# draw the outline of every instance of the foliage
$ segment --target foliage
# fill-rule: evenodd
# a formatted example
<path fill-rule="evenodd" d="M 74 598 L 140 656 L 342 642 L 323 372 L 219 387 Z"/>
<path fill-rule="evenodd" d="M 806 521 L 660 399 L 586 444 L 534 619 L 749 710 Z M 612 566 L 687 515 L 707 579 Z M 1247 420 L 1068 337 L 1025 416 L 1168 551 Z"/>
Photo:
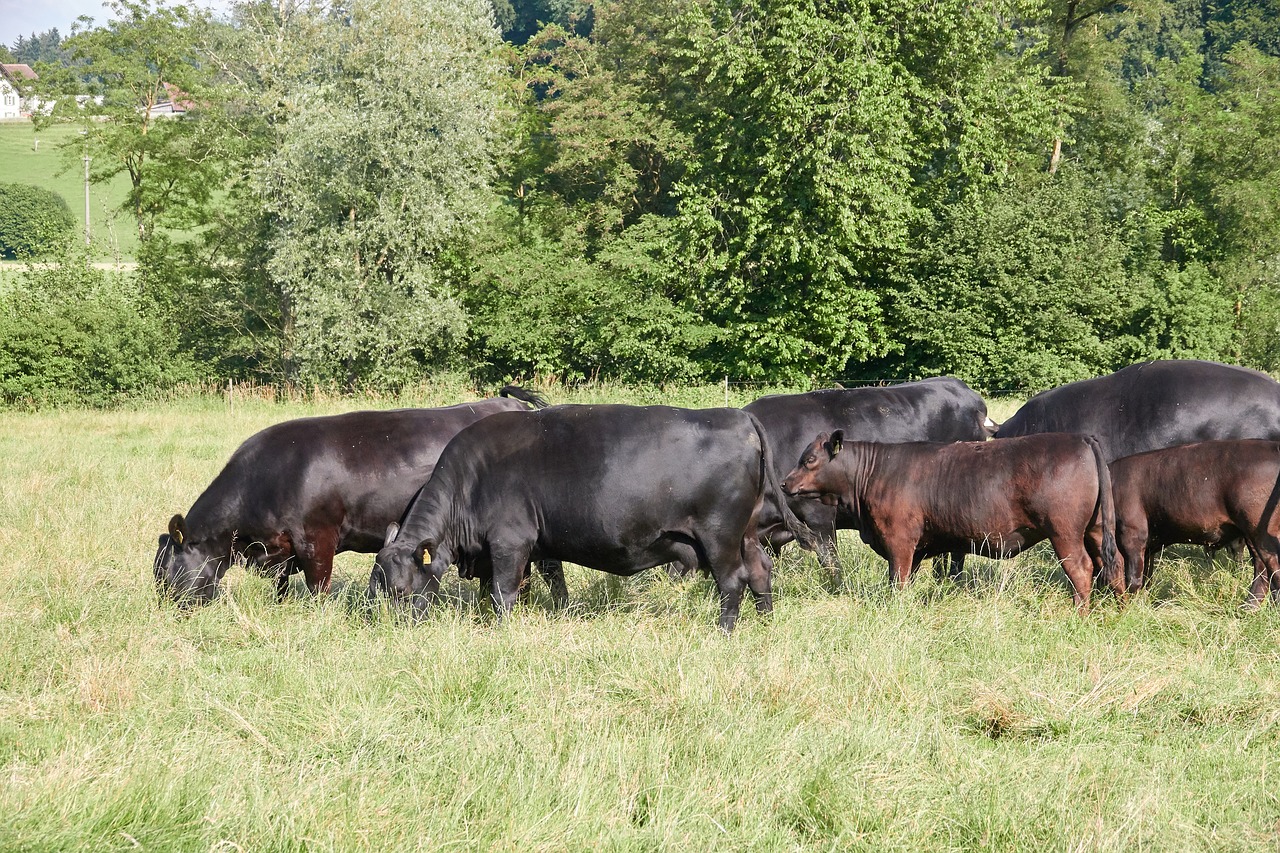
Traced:
<path fill-rule="evenodd" d="M 480 375 L 496 379 L 508 376 L 553 375 L 564 377 L 614 377 L 629 381 L 686 381 L 700 377 L 702 366 L 691 356 L 724 339 L 723 332 L 702 322 L 690 312 L 675 305 L 663 288 L 664 273 L 641 246 L 622 239 L 613 242 L 595 263 L 589 263 L 552 243 L 511 243 L 499 249 L 494 245 L 479 261 L 479 269 L 464 301 L 473 324 L 471 348 L 478 363 L 488 363 Z"/>
<path fill-rule="evenodd" d="M 57 193 L 32 185 L 13 183 L 0 183 L 0 257 L 11 259 L 37 257 L 57 247 L 72 229 L 75 221 L 65 200 Z"/>
<path fill-rule="evenodd" d="M 735 331 L 718 367 L 737 376 L 840 371 L 846 362 L 884 353 L 889 340 L 875 286 L 876 270 L 906 247 L 906 232 L 915 215 L 913 172 L 918 165 L 942 158 L 932 171 L 981 172 L 1009 157 L 1008 139 L 1020 136 L 1029 109 L 1019 101 L 1035 89 L 1015 84 L 997 116 L 1002 122 L 986 138 L 966 132 L 966 112 L 992 111 L 993 80 L 1018 80 L 1019 63 L 969 63 L 966 46 L 974 42 L 1008 44 L 1014 34 L 995 17 L 974 16 L 967 3 L 934 4 L 925 15 L 912 4 L 883 9 L 866 4 L 798 3 L 787 0 L 745 0 L 709 17 L 709 27 L 694 28 L 692 70 L 700 96 L 692 104 L 693 162 L 677 189 L 681 223 L 688 236 L 686 268 L 697 284 L 697 300 L 706 318 Z M 919 57 L 956 55 L 955 64 L 936 69 Z M 918 105 L 939 103 L 936 114 Z"/>
<path fill-rule="evenodd" d="M 37 34 L 33 32 L 29 37 L 19 35 L 11 47 L 12 62 L 22 63 L 33 67 L 36 63 L 65 63 L 69 58 L 62 44 L 63 39 L 57 27 Z"/>
<path fill-rule="evenodd" d="M 41 72 L 45 94 L 61 93 L 55 116 L 84 127 L 67 156 L 91 146 L 97 179 L 117 170 L 130 177 L 129 209 L 142 237 L 139 295 L 207 376 L 346 387 L 394 387 L 465 365 L 487 380 L 522 373 L 664 381 L 714 376 L 804 383 L 809 377 L 901 377 L 947 371 L 986 387 L 1036 388 L 1150 357 L 1202 356 L 1280 370 L 1280 160 L 1280 56 L 1275 19 L 1264 0 L 979 0 L 856 0 L 662 0 L 648 4 L 543 0 L 238 2 L 226 23 L 162 0 L 119 0 L 106 27 L 79 25 Z M 155 121 L 150 108 L 176 87 L 194 107 L 178 120 Z M 79 110 L 70 93 L 104 95 Z"/>
<path fill-rule="evenodd" d="M 207 11 L 182 5 L 166 6 L 162 0 L 112 0 L 110 7 L 113 17 L 105 27 L 77 30 L 60 44 L 70 61 L 67 65 L 40 64 L 36 91 L 44 101 L 55 103 L 50 115 L 37 114 L 39 123 L 66 121 L 79 123 L 82 138 L 64 144 L 70 162 L 87 153 L 92 157 L 91 179 L 99 183 L 125 172 L 131 184 L 125 208 L 133 217 L 141 239 L 147 239 L 161 225 L 189 228 L 206 220 L 213 195 L 220 183 L 219 136 L 214 118 L 216 97 L 210 67 L 201 61 L 199 50 L 203 30 L 208 24 Z M 168 114 L 169 104 L 186 113 L 179 117 Z"/>
<path fill-rule="evenodd" d="M 82 252 L 66 251 L 55 263 L 31 267 L 17 286 L 0 296 L 0 399 L 7 404 L 107 403 L 124 393 L 148 392 L 166 388 L 193 377 L 187 357 L 178 352 L 170 330 L 149 313 L 129 275 L 109 274 L 91 267 Z"/>
<path fill-rule="evenodd" d="M 544 25 L 551 24 L 585 35 L 591 28 L 593 20 L 593 3 L 589 0 L 492 0 L 495 19 L 504 40 L 510 43 L 522 45 Z"/>
<path fill-rule="evenodd" d="M 1229 340 L 1230 306 L 1202 267 L 1137 269 L 1130 265 L 1142 230 L 1124 222 L 1108 221 L 1103 197 L 1085 183 L 1083 176 L 1069 169 L 1019 182 L 950 207 L 922 236 L 895 304 L 893 326 L 903 330 L 903 354 L 895 367 L 918 376 L 955 371 L 986 390 L 1041 390 L 1064 382 L 1108 372 L 1132 361 L 1158 357 L 1222 357 Z"/>
<path fill-rule="evenodd" d="M 263 57 L 257 72 L 274 80 L 275 135 L 271 148 L 253 168 L 254 189 L 271 217 L 267 269 L 287 299 L 284 322 L 287 370 L 299 380 L 353 386 L 362 382 L 397 384 L 454 361 L 467 324 L 454 292 L 459 281 L 451 261 L 488 205 L 489 151 L 497 105 L 496 33 L 486 3 L 434 0 L 353 3 L 341 16 L 316 13 L 262 24 L 299 47 L 298 55 Z"/>

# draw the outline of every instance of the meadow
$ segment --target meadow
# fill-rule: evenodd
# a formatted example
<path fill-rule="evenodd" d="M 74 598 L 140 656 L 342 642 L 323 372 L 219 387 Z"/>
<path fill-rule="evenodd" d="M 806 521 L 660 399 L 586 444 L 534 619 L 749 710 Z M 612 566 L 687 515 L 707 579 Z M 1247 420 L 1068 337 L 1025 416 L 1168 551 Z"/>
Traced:
<path fill-rule="evenodd" d="M 1157 564 L 1153 588 L 1125 607 L 1103 595 L 1086 618 L 1075 615 L 1063 578 L 1044 547 L 1013 561 L 972 560 L 961 582 L 937 581 L 927 569 L 903 595 L 890 593 L 884 563 L 847 532 L 840 539 L 845 586 L 833 596 L 813 556 L 787 548 L 777 562 L 775 614 L 765 620 L 748 607 L 732 637 L 717 632 L 715 589 L 705 576 L 674 583 L 658 570 L 624 580 L 569 566 L 570 608 L 554 613 L 540 583 L 508 623 L 497 627 L 474 582 L 448 581 L 446 602 L 421 624 L 409 625 L 363 606 L 371 555 L 342 556 L 331 596 L 313 600 L 296 577 L 287 601 L 277 605 L 272 583 L 233 567 L 220 600 L 188 617 L 157 603 L 150 570 L 156 541 L 171 513 L 187 509 L 241 440 L 284 418 L 393 404 L 442 405 L 474 397 L 461 382 L 442 382 L 395 400 L 182 396 L 109 411 L 71 410 L 0 415 L 0 850 L 770 849 L 967 850 L 1277 850 L 1280 833 L 1280 611 L 1240 612 L 1248 572 L 1223 554 L 1212 563 L 1191 548 Z M 722 405 L 724 389 L 549 388 L 552 401 Z M 729 402 L 743 405 L 759 391 L 734 388 Z M 1016 409 L 1016 401 L 995 402 L 997 421 Z"/>
<path fill-rule="evenodd" d="M 25 121 L 0 121 L 0 183 L 19 183 L 35 185 L 58 193 L 68 204 L 76 221 L 76 234 L 83 241 L 85 206 L 83 168 L 79 155 L 66 153 L 64 146 L 74 141 L 79 130 L 71 125 L 56 125 L 36 133 L 31 122 Z M 136 227 L 129 217 L 118 212 L 128 193 L 129 183 L 127 175 L 121 173 L 108 182 L 90 185 L 90 217 L 93 256 L 100 261 L 132 262 L 138 245 Z"/>

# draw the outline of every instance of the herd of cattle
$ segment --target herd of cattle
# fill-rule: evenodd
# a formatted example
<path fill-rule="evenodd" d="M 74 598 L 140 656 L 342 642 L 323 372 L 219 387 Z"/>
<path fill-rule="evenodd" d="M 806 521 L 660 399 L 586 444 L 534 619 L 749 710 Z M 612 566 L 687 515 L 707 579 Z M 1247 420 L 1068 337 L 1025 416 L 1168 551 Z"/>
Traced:
<path fill-rule="evenodd" d="M 1048 539 L 1072 585 L 1077 608 L 1086 610 L 1095 578 L 1123 596 L 1141 589 L 1150 576 L 1152 553 L 1169 544 L 1244 545 L 1255 563 L 1248 606 L 1280 596 L 1280 384 L 1260 372 L 1205 361 L 1154 361 L 1040 393 L 1000 426 L 990 420 L 983 399 L 957 378 L 936 378 L 889 387 L 838 389 L 765 397 L 742 408 L 691 410 L 661 406 L 587 405 L 552 406 L 528 391 L 509 385 L 495 398 L 443 408 L 363 412 L 292 420 L 264 429 L 244 442 L 187 513 L 173 516 L 157 550 L 153 569 L 159 593 L 186 605 L 211 601 L 227 568 L 239 560 L 275 576 L 282 596 L 291 573 L 301 570 L 312 592 L 327 592 L 336 552 L 376 553 L 368 591 L 420 612 L 436 594 L 448 567 L 486 583 L 499 617 L 510 611 L 533 566 L 544 576 L 559 607 L 569 599 L 560 560 L 626 576 L 665 563 L 710 572 L 720 593 L 720 628 L 731 631 L 746 587 L 761 613 L 772 610 L 770 551 L 796 539 L 839 577 L 834 531 L 853 528 L 888 564 L 892 583 L 903 586 L 925 557 L 940 557 L 958 575 L 968 553 L 1003 558 Z"/>

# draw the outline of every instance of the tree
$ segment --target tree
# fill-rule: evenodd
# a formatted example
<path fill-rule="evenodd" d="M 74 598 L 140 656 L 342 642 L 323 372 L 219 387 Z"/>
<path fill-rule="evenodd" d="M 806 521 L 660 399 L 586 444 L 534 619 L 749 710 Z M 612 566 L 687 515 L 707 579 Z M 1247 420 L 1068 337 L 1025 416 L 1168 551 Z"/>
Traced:
<path fill-rule="evenodd" d="M 745 0 L 711 16 L 711 27 L 694 26 L 692 75 L 698 95 L 687 105 L 693 155 L 685 177 L 677 185 L 686 274 L 697 284 L 692 298 L 706 318 L 733 331 L 732 344 L 713 354 L 724 373 L 749 376 L 837 373 L 848 363 L 886 352 L 892 341 L 881 310 L 881 280 L 906 248 L 909 231 L 923 205 L 997 180 L 1018 157 L 1021 141 L 1045 125 L 1038 70 L 1018 48 L 1000 3 L 975 16 L 968 3 L 886 4 Z"/>
<path fill-rule="evenodd" d="M 216 154 L 220 138 L 212 120 L 200 120 L 214 111 L 216 98 L 212 70 L 202 62 L 199 49 L 208 22 L 207 13 L 197 8 L 138 0 L 111 0 L 112 18 L 105 27 L 90 29 L 73 28 L 73 35 L 60 43 L 69 65 L 40 64 L 38 89 L 43 99 L 57 102 L 47 121 L 78 121 L 82 136 L 65 144 L 71 160 L 87 154 L 93 158 L 92 181 L 103 182 L 125 171 L 131 184 L 124 208 L 130 213 L 144 242 L 160 224 L 190 227 L 207 219 L 211 198 L 220 184 L 222 159 Z M 169 103 L 188 112 L 178 119 L 167 112 Z"/>
<path fill-rule="evenodd" d="M 39 34 L 32 33 L 30 37 L 19 36 L 12 48 L 12 61 L 32 65 L 39 63 L 64 63 L 67 59 L 66 51 L 62 46 L 62 36 L 56 27 Z"/>
<path fill-rule="evenodd" d="M 270 151 L 253 171 L 254 188 L 271 217 L 267 271 L 282 287 L 286 358 L 292 378 L 351 386 L 364 382 L 399 384 L 456 359 L 467 324 L 455 293 L 464 279 L 458 266 L 476 226 L 492 204 L 490 146 L 498 109 L 498 35 L 485 0 L 367 0 L 339 9 L 307 8 L 286 19 L 258 17 L 259 22 L 279 29 L 259 33 L 259 42 L 276 53 L 260 58 L 257 79 L 267 82 L 276 134 Z"/>

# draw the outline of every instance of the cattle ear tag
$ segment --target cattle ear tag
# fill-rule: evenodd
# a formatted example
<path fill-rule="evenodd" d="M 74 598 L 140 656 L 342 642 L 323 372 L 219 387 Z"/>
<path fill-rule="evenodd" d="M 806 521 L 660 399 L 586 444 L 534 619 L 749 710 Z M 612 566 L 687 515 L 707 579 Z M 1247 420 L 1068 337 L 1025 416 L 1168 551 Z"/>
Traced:
<path fill-rule="evenodd" d="M 838 430 L 832 434 L 830 442 L 831 446 L 831 456 L 835 456 L 841 451 L 843 442 L 843 434 L 842 430 Z"/>
<path fill-rule="evenodd" d="M 179 530 L 175 531 L 174 535 L 171 537 L 177 545 L 182 546 L 184 539 L 182 532 Z"/>

